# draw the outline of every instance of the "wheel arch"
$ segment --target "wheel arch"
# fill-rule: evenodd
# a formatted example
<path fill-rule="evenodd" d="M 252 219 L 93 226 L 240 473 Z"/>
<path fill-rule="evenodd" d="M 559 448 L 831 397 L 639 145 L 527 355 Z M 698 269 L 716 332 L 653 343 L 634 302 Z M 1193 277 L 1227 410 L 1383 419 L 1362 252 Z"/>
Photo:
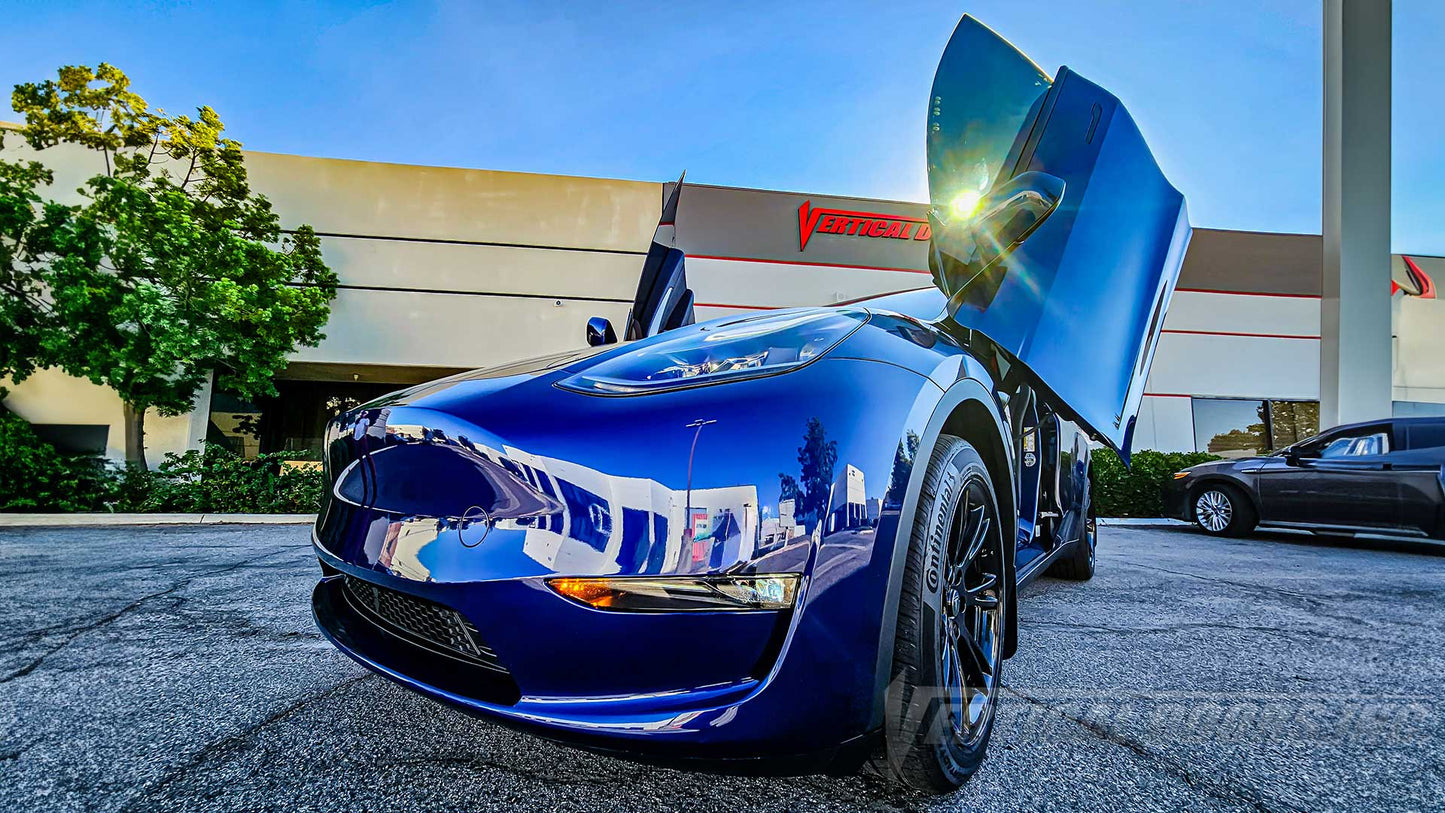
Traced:
<path fill-rule="evenodd" d="M 986 384 L 974 379 L 963 379 L 951 386 L 935 405 L 916 453 L 901 509 L 891 557 L 879 640 L 870 728 L 876 729 L 882 724 L 886 691 L 891 675 L 897 625 L 898 604 L 901 593 L 907 552 L 928 464 L 942 434 L 954 435 L 969 441 L 978 451 L 989 470 L 999 505 L 1007 555 L 1005 563 L 1010 581 L 1016 581 L 1013 553 L 1017 536 L 1017 515 L 1012 445 L 1008 441 L 1008 427 L 998 410 L 996 396 Z M 1017 649 L 1016 591 L 1010 589 L 1008 623 L 1004 640 L 1004 657 L 1010 657 Z"/>

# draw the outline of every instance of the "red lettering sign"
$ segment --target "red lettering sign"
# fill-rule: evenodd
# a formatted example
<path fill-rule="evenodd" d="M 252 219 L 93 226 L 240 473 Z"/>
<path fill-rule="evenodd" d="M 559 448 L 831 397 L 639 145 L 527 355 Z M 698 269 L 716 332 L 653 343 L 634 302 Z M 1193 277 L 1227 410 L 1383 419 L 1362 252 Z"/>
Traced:
<path fill-rule="evenodd" d="M 837 234 L 880 239 L 891 239 L 924 241 L 931 237 L 931 228 L 925 218 L 889 214 L 818 208 L 811 208 L 811 201 L 805 201 L 798 207 L 799 250 L 804 251 L 814 233 Z"/>

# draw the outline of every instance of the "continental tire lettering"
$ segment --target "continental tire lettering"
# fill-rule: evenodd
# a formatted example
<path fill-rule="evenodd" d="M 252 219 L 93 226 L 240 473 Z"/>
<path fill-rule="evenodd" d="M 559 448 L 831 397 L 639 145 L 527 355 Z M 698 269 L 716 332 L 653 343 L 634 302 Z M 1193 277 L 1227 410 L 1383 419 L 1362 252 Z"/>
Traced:
<path fill-rule="evenodd" d="M 929 535 L 926 562 L 925 582 L 930 592 L 936 593 L 939 589 L 942 552 L 942 545 L 946 540 L 950 519 L 949 512 L 946 510 L 937 514 L 935 518 L 935 526 Z M 938 490 L 935 504 L 949 507 L 953 505 L 953 494 L 958 482 L 957 473 L 950 472 L 941 489 Z"/>

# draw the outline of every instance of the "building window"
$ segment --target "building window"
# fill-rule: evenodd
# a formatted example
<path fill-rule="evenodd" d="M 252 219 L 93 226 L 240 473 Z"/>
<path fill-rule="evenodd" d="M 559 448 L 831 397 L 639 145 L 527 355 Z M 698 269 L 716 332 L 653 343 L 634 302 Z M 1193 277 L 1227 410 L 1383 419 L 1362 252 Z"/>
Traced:
<path fill-rule="evenodd" d="M 1240 458 L 1269 453 L 1317 434 L 1319 430 L 1319 402 L 1192 398 L 1196 449 L 1228 458 Z"/>
<path fill-rule="evenodd" d="M 1277 450 L 1319 434 L 1319 403 L 1302 401 L 1270 401 L 1268 413 L 1271 443 L 1271 450 Z"/>
<path fill-rule="evenodd" d="M 325 424 L 336 415 L 403 387 L 399 384 L 277 380 L 277 395 L 248 401 L 221 390 L 213 391 L 207 440 L 249 458 L 255 457 L 258 453 L 284 452 L 308 459 L 320 459 Z"/>

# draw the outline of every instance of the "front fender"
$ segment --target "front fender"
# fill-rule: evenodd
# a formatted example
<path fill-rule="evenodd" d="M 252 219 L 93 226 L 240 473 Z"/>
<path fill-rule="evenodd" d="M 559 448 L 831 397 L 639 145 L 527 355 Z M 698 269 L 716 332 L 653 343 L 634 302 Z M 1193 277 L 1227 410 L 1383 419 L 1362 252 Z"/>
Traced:
<path fill-rule="evenodd" d="M 970 439 L 990 465 L 1006 541 L 1012 541 L 1017 533 L 1016 489 L 1014 484 L 1013 445 L 1009 440 L 1007 424 L 991 378 L 983 366 L 968 355 L 959 372 L 959 378 L 928 409 L 921 438 L 897 521 L 898 535 L 891 551 L 875 665 L 870 730 L 883 725 L 887 687 L 890 681 L 896 634 L 898 605 L 901 593 L 909 540 L 921 498 L 926 469 L 941 434 L 947 431 Z M 1005 631 L 1005 656 L 1011 656 L 1017 647 L 1017 591 L 1009 591 L 1009 624 Z M 1007 545 L 1006 574 L 1011 583 L 1017 582 L 1012 543 Z M 981 418 L 965 422 L 960 419 Z"/>

